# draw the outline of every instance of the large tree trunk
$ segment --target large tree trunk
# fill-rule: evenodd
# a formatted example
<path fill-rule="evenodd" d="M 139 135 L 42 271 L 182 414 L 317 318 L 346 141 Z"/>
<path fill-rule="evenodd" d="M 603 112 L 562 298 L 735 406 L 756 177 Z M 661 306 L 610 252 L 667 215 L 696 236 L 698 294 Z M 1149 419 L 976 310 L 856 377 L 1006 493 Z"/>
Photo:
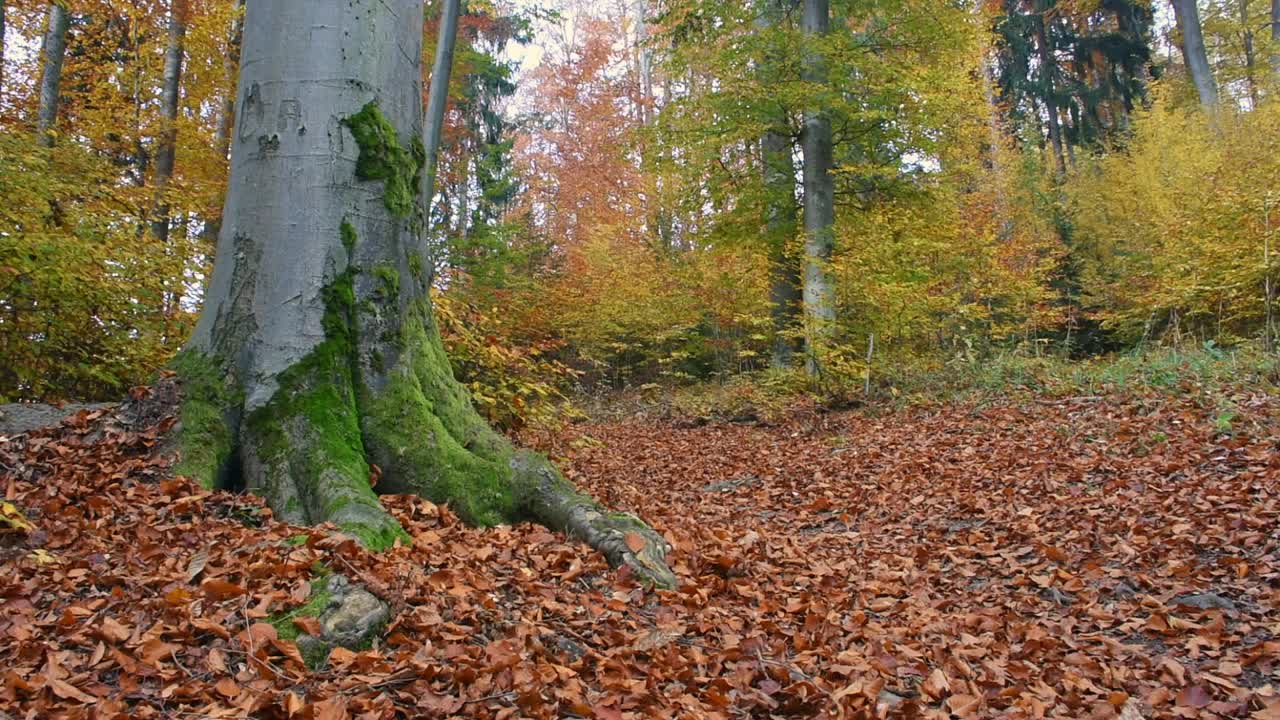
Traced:
<path fill-rule="evenodd" d="M 797 349 L 797 336 L 801 299 L 799 266 L 794 247 L 797 227 L 795 188 L 795 171 L 791 130 L 785 109 L 779 106 L 770 111 L 769 126 L 761 140 L 765 230 L 769 261 L 770 309 L 773 336 L 772 341 L 771 366 L 778 370 L 790 367 Z M 768 32 L 780 22 L 784 10 L 794 5 L 793 0 L 765 0 L 756 24 L 761 32 Z M 773 81 L 782 57 L 781 48 L 771 41 L 759 71 L 763 84 Z"/>
<path fill-rule="evenodd" d="M 60 86 L 68 32 L 70 25 L 70 15 L 67 9 L 57 1 L 49 4 L 48 25 L 42 44 L 42 70 L 37 118 L 37 143 L 47 147 L 52 147 L 54 140 L 53 128 L 56 121 L 60 96 Z"/>
<path fill-rule="evenodd" d="M 1181 34 L 1180 48 L 1190 77 L 1196 89 L 1202 106 L 1210 111 L 1218 106 L 1218 94 L 1215 81 L 1208 60 L 1196 0 L 1171 0 L 1175 15 L 1176 22 Z"/>
<path fill-rule="evenodd" d="M 420 240 L 422 172 L 427 159 L 422 136 L 421 72 L 422 4 L 416 0 L 349 0 L 339 3 L 256 0 L 247 6 L 230 179 L 216 263 L 202 315 L 188 348 L 175 363 L 186 389 L 177 440 L 181 460 L 177 470 L 213 485 L 239 474 L 246 488 L 263 495 L 278 517 L 297 523 L 334 523 L 373 549 L 408 540 L 397 521 L 384 510 L 370 484 L 374 466 L 380 468 L 379 491 L 417 494 L 452 506 L 467 522 L 489 524 L 531 518 L 576 535 L 659 586 L 674 585 L 663 539 L 633 516 L 608 512 L 570 485 L 545 458 L 517 450 L 473 410 L 468 393 L 453 377 L 430 307 L 427 270 Z"/>
<path fill-rule="evenodd" d="M 834 244 L 834 184 L 831 172 L 833 161 L 833 144 L 830 118 L 822 107 L 814 105 L 805 110 L 802 137 L 805 241 L 804 247 L 803 303 L 805 314 L 806 365 L 811 376 L 821 373 L 821 356 L 834 330 L 835 314 L 834 285 L 830 267 Z M 829 8 L 827 0 L 803 0 L 802 29 L 809 43 L 819 43 L 829 29 Z M 826 63 L 819 50 L 809 48 L 805 54 L 802 77 L 808 83 L 827 84 Z"/>

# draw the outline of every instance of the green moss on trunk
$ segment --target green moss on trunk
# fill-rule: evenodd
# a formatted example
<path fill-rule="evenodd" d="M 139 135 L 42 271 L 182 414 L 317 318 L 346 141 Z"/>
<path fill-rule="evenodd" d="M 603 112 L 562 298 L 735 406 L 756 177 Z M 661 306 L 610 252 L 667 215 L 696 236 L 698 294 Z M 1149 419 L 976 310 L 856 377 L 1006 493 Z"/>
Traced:
<path fill-rule="evenodd" d="M 398 217 L 410 216 L 417 202 L 418 189 L 421 182 L 421 171 L 425 161 L 425 150 L 420 139 L 415 137 L 408 150 L 401 146 L 395 128 L 380 110 L 376 101 L 371 101 L 357 113 L 343 121 L 351 131 L 360 149 L 355 174 L 361 180 L 381 180 L 385 182 L 384 203 L 389 212 Z"/>
<path fill-rule="evenodd" d="M 478 525 L 492 525 L 519 519 L 520 511 L 512 489 L 509 461 L 514 451 L 511 444 L 491 429 L 473 409 L 464 388 L 455 380 L 430 317 L 430 307 L 420 300 L 407 312 L 400 339 L 404 348 L 398 366 L 391 369 L 381 389 L 365 388 L 361 406 L 366 446 L 372 460 L 385 471 L 383 487 L 390 491 L 418 494 L 440 503 L 448 503 L 465 521 Z"/>
<path fill-rule="evenodd" d="M 176 438 L 179 460 L 172 470 L 176 474 L 191 477 L 208 489 L 227 484 L 224 478 L 235 451 L 235 442 L 233 430 L 234 418 L 241 402 L 238 392 L 229 387 L 224 370 L 218 362 L 195 350 L 187 350 L 178 354 L 169 364 L 179 379 L 182 395 Z"/>
<path fill-rule="evenodd" d="M 270 505 L 290 521 L 310 523 L 332 522 L 356 537 L 368 548 L 378 550 L 393 546 L 398 539 L 407 544 L 410 539 L 397 522 L 386 513 L 369 483 L 370 476 L 356 406 L 354 370 L 355 315 L 354 268 L 349 268 L 324 289 L 325 313 L 323 321 L 326 337 L 313 351 L 278 377 L 279 388 L 269 403 L 253 411 L 246 420 L 242 445 L 264 469 L 265 486 L 261 488 Z"/>

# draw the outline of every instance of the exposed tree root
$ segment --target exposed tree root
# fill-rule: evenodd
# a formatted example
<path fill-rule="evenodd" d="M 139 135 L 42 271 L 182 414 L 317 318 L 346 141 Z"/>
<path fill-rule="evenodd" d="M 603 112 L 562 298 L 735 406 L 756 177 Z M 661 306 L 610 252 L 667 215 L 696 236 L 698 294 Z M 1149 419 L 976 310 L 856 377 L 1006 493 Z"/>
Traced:
<path fill-rule="evenodd" d="M 376 491 L 415 494 L 452 507 L 467 523 L 486 525 L 531 520 L 579 538 L 602 553 L 613 566 L 629 566 L 641 580 L 669 589 L 677 583 L 665 560 L 669 547 L 664 538 L 634 515 L 611 512 L 573 486 L 546 457 L 516 448 L 475 413 L 464 387 L 454 379 L 427 304 L 407 314 L 396 367 L 384 374 L 376 390 L 367 384 L 356 391 L 349 356 L 331 339 L 280 377 L 280 389 L 269 403 L 249 413 L 235 431 L 218 419 L 240 417 L 239 397 L 231 382 L 210 383 L 216 362 L 189 351 L 174 365 L 187 377 L 178 434 L 181 470 L 210 484 L 231 466 L 241 469 L 244 487 L 263 496 L 279 518 L 298 524 L 332 522 L 375 551 L 410 539 L 380 504 L 370 483 L 372 462 L 383 472 Z"/>

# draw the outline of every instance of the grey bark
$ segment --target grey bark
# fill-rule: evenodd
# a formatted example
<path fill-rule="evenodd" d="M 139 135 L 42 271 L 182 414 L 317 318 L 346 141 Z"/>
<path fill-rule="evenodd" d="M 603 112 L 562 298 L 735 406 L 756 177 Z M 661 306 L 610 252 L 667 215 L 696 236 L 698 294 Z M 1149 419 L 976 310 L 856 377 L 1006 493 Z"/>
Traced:
<path fill-rule="evenodd" d="M 822 107 L 815 105 L 804 110 L 804 128 L 802 134 L 805 239 L 804 248 L 803 303 L 805 316 L 806 366 L 811 375 L 821 374 L 820 355 L 834 330 L 835 313 L 834 286 L 830 266 L 834 245 L 834 184 L 831 172 L 833 161 L 832 133 L 830 119 Z M 829 26 L 829 8 L 827 0 L 803 0 L 802 26 L 807 42 L 817 43 L 827 34 Z M 807 83 L 827 84 L 826 62 L 819 51 L 811 48 L 805 54 L 802 77 Z"/>
<path fill-rule="evenodd" d="M 244 0 L 234 0 L 235 15 L 229 35 L 228 51 L 223 60 L 223 71 L 230 88 L 218 111 L 217 124 L 215 131 L 215 142 L 219 152 L 218 156 L 224 163 L 228 158 L 230 153 L 232 132 L 234 128 L 235 108 L 235 80 L 240 58 L 240 49 L 243 31 L 243 14 Z M 207 242 L 216 243 L 220 231 L 221 221 L 220 212 L 206 218 L 202 234 Z"/>
<path fill-rule="evenodd" d="M 793 335 L 798 330 L 801 299 L 799 265 L 794 246 L 797 228 L 793 148 L 788 116 L 783 107 L 771 108 L 768 120 L 770 126 L 761 139 L 761 158 L 764 199 L 764 223 L 769 262 L 770 311 L 772 330 L 771 367 L 781 369 L 790 367 L 797 350 L 798 338 Z M 785 10 L 794 6 L 794 0 L 764 0 L 756 24 L 759 31 L 766 32 L 778 25 Z M 759 70 L 761 82 L 766 85 L 774 79 L 778 62 L 783 59 L 781 49 L 771 44 Z"/>
<path fill-rule="evenodd" d="M 430 308 L 429 277 L 421 263 L 422 139 L 421 65 L 423 6 L 419 0 L 349 0 L 339 3 L 257 0 L 247 5 L 229 186 L 213 275 L 198 325 L 178 366 L 188 394 L 179 428 L 179 452 L 196 477 L 211 478 L 238 457 L 246 488 L 263 495 L 278 518 L 299 523 L 332 522 L 373 548 L 409 540 L 370 488 L 371 465 L 382 468 L 378 491 L 416 493 L 452 505 L 463 518 L 480 524 L 530 518 L 583 538 L 616 564 L 625 564 L 654 584 L 671 587 L 676 581 L 663 560 L 668 547 L 663 538 L 631 515 L 610 512 L 575 490 L 544 457 L 518 451 L 475 412 L 467 390 L 452 375 Z M 226 388 L 199 393 L 201 373 L 183 369 L 210 363 L 223 374 Z M 187 421 L 220 417 L 226 422 L 202 434 L 186 430 Z"/>
<path fill-rule="evenodd" d="M 49 5 L 48 24 L 43 40 L 41 54 L 43 60 L 37 116 L 37 142 L 46 147 L 52 147 L 54 140 L 52 130 L 56 121 L 60 99 L 60 86 L 68 32 L 70 25 L 70 15 L 67 9 L 55 1 Z"/>
<path fill-rule="evenodd" d="M 1002 160 L 1002 149 L 1004 137 L 1000 124 L 1000 111 L 995 92 L 996 81 L 995 77 L 997 61 L 990 47 L 984 46 L 980 60 L 981 66 L 981 80 L 984 102 L 986 107 L 988 140 L 987 161 L 995 186 L 994 209 L 994 217 L 999 222 L 998 237 L 1002 242 L 1009 239 L 1013 232 L 1013 224 L 1008 212 L 1008 203 L 1004 188 L 1004 168 Z M 980 0 L 975 7 L 975 12 L 980 20 L 985 17 L 988 0 Z"/>
<path fill-rule="evenodd" d="M 384 207 L 380 184 L 358 182 L 355 172 L 359 150 L 349 128 L 342 123 L 371 101 L 407 136 L 398 139 L 405 145 L 420 132 L 419 61 L 412 55 L 421 45 L 421 7 L 418 3 L 359 0 L 343 3 L 300 3 L 289 0 L 259 0 L 247 4 L 228 187 L 216 259 L 205 305 L 190 346 L 232 361 L 245 393 L 245 410 L 251 411 L 267 403 L 278 388 L 278 376 L 313 351 L 324 338 L 322 288 L 351 263 L 369 267 L 395 257 L 411 232 Z M 340 241 L 344 221 L 355 227 L 360 240 L 351 259 Z"/>
<path fill-rule="evenodd" d="M 1188 73 L 1196 89 L 1201 105 L 1208 110 L 1217 109 L 1219 97 L 1216 85 L 1208 59 L 1196 0 L 1171 0 L 1177 25 L 1181 33 L 1180 47 Z"/>
<path fill-rule="evenodd" d="M 648 125 L 650 121 L 649 105 L 652 97 L 652 54 L 647 44 L 648 36 L 647 19 L 647 0 L 633 0 L 632 7 L 633 16 L 632 20 L 635 27 L 634 68 L 637 86 L 637 114 L 641 125 Z"/>
<path fill-rule="evenodd" d="M 795 170 L 793 166 L 791 137 L 777 130 L 769 130 L 762 139 L 763 171 L 764 176 L 766 241 L 769 249 L 770 287 L 770 311 L 773 335 L 771 364 L 776 370 L 790 367 L 796 352 L 797 339 L 793 334 L 797 329 L 801 299 L 799 267 L 792 247 L 796 234 Z"/>
<path fill-rule="evenodd" d="M 170 206 L 165 196 L 175 168 L 178 113 L 186 26 L 186 0 L 173 0 L 168 25 L 166 49 L 162 75 L 162 93 L 160 110 L 162 126 L 155 158 L 154 192 L 156 198 L 152 215 L 151 233 L 163 245 L 168 241 L 170 223 Z"/>
<path fill-rule="evenodd" d="M 1249 15 L 1249 0 L 1238 0 L 1237 7 L 1241 31 L 1242 48 L 1244 53 L 1245 65 L 1245 75 L 1251 103 L 1251 108 L 1256 108 L 1259 102 L 1258 87 L 1256 72 L 1256 56 L 1254 40 L 1254 32 Z"/>
<path fill-rule="evenodd" d="M 445 115 L 460 9 L 461 0 L 443 0 L 443 5 L 429 91 L 423 140 L 427 159 L 423 175 L 422 206 L 425 212 L 430 213 L 436 175 L 438 152 Z"/>

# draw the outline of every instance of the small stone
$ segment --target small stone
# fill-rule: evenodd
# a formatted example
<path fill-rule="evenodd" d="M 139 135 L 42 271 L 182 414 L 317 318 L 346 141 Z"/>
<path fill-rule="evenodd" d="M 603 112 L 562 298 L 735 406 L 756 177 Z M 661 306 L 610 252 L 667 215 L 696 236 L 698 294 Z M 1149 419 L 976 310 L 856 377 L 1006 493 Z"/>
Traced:
<path fill-rule="evenodd" d="M 1125 581 L 1119 581 L 1114 587 L 1110 589 L 1110 593 L 1114 598 L 1123 599 L 1135 597 L 1139 592 Z"/>
<path fill-rule="evenodd" d="M 891 711 L 895 709 L 904 702 L 906 698 L 888 690 L 882 689 L 877 696 L 877 707 L 887 711 Z"/>
<path fill-rule="evenodd" d="M 1174 598 L 1172 602 L 1176 605 L 1189 607 L 1202 610 L 1217 609 L 1232 611 L 1236 609 L 1235 603 L 1230 599 L 1215 593 L 1207 592 L 1182 595 Z"/>
<path fill-rule="evenodd" d="M 1062 591 L 1056 588 L 1051 587 L 1041 590 L 1041 596 L 1059 606 L 1070 606 L 1073 602 L 1073 597 L 1069 594 Z"/>
<path fill-rule="evenodd" d="M 322 638 L 327 642 L 352 649 L 358 649 L 369 641 L 389 621 L 389 609 L 385 603 L 362 587 L 339 585 L 339 592 L 331 581 L 330 588 L 338 602 L 331 601 L 330 606 L 320 617 Z"/>

